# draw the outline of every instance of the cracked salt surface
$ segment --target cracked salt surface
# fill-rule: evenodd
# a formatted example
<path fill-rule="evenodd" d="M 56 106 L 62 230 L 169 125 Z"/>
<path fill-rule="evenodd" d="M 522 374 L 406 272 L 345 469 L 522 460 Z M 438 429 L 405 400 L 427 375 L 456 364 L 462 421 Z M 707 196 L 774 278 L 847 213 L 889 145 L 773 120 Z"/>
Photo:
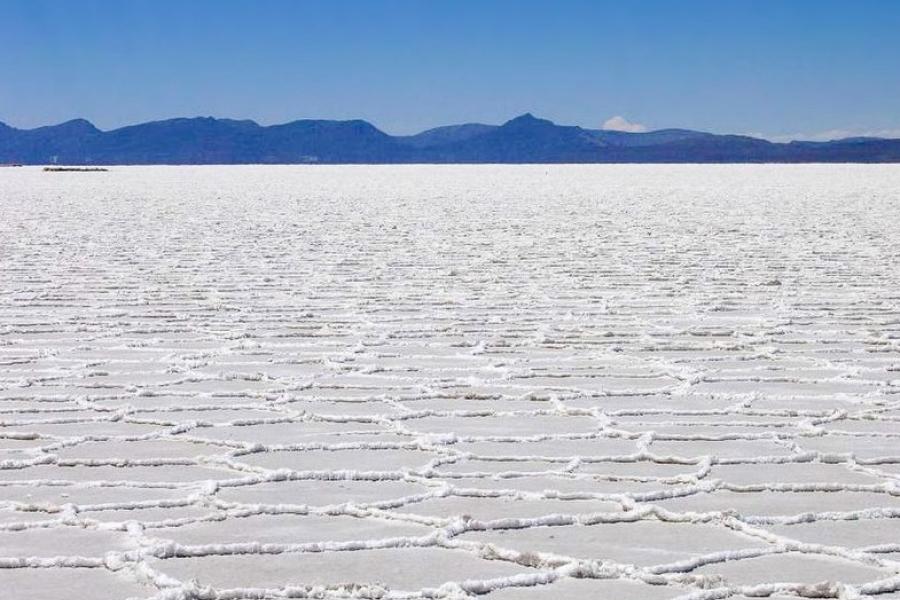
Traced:
<path fill-rule="evenodd" d="M 660 166 L 130 167 L 69 178 L 23 167 L 0 178 L 0 598 L 22 600 L 362 598 L 616 599 L 900 598 L 900 169 L 893 166 Z"/>

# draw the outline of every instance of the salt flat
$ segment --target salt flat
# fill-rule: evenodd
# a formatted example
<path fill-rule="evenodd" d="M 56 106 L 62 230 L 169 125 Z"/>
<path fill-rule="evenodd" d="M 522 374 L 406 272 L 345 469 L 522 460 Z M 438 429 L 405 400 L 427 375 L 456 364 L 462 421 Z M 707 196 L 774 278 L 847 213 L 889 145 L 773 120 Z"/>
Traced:
<path fill-rule="evenodd" d="M 96 599 L 448 598 L 539 599 L 900 598 L 900 168 L 893 166 L 681 166 L 118 167 L 106 173 L 45 173 L 33 168 L 0 171 L 0 597 L 19 600 Z"/>

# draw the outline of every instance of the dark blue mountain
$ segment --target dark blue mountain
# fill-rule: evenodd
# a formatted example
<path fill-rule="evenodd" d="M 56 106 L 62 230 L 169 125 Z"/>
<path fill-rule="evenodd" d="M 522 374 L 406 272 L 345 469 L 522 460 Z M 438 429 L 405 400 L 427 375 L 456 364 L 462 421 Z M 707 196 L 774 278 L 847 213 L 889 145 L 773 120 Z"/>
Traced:
<path fill-rule="evenodd" d="M 403 143 L 416 148 L 424 148 L 464 141 L 496 129 L 498 126 L 475 123 L 467 123 L 469 124 L 454 125 L 439 127 L 427 130 L 415 135 L 398 137 L 397 139 Z"/>
<path fill-rule="evenodd" d="M 29 130 L 19 130 L 3 125 L 0 129 L 0 163 L 22 163 L 29 164 L 45 162 L 35 159 L 41 156 L 70 156 L 74 158 L 84 157 L 89 153 L 92 146 L 103 134 L 86 120 L 77 119 L 57 125 L 41 127 Z"/>
<path fill-rule="evenodd" d="M 530 114 L 525 114 L 476 136 L 426 148 L 423 153 L 427 162 L 476 163 L 563 163 L 602 162 L 602 145 L 589 131 L 578 127 L 556 125 L 550 121 L 537 118 Z"/>
<path fill-rule="evenodd" d="M 852 138 L 827 142 L 776 143 L 745 136 L 716 134 L 680 129 L 667 129 L 643 133 L 631 133 L 564 126 L 526 114 L 498 126 L 473 123 L 434 128 L 412 136 L 390 136 L 365 121 L 300 120 L 275 126 L 262 126 L 250 120 L 203 118 L 182 118 L 145 123 L 104 132 L 82 119 L 24 131 L 0 123 L 0 163 L 45 164 L 159 164 L 442 163 L 667 163 L 790 162 L 900 162 L 900 140 L 873 138 Z"/>

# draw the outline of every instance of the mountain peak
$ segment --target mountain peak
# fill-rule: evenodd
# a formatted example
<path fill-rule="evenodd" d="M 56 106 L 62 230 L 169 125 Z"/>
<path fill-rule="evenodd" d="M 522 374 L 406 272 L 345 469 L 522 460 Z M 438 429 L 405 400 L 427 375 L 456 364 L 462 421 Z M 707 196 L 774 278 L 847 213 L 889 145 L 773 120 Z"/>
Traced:
<path fill-rule="evenodd" d="M 81 118 L 76 118 L 51 127 L 56 131 L 63 132 L 70 134 L 82 134 L 99 133 L 100 131 L 88 120 Z"/>
<path fill-rule="evenodd" d="M 525 126 L 542 125 L 554 125 L 551 121 L 535 117 L 531 112 L 527 112 L 506 122 L 503 126 L 520 126 L 527 125 Z"/>

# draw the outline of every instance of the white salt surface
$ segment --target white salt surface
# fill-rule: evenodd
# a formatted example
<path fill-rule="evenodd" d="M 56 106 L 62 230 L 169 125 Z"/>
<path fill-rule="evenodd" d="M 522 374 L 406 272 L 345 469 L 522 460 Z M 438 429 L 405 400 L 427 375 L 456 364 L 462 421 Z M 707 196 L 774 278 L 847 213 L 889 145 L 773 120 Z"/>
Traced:
<path fill-rule="evenodd" d="M 32 167 L 0 171 L 0 598 L 22 600 L 362 598 L 614 599 L 898 598 L 900 586 L 900 168 L 893 166 L 119 167 L 105 173 L 44 173 Z"/>

